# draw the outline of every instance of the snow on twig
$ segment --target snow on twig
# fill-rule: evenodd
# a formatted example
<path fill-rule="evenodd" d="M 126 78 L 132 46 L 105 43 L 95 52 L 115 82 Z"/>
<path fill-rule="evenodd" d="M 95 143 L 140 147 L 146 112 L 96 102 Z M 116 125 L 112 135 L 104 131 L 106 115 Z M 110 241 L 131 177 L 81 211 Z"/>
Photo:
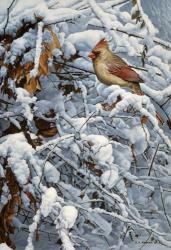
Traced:
<path fill-rule="evenodd" d="M 43 22 L 39 22 L 38 25 L 37 39 L 36 42 L 36 49 L 34 63 L 34 68 L 31 70 L 30 75 L 32 77 L 36 77 L 38 74 L 40 59 L 42 48 L 42 40 L 43 30 L 44 24 Z"/>
<path fill-rule="evenodd" d="M 154 26 L 151 21 L 146 14 L 145 14 L 141 5 L 141 0 L 136 0 L 136 3 L 134 7 L 132 8 L 135 9 L 134 11 L 138 10 L 145 25 L 150 36 L 155 37 L 153 36 L 157 33 L 157 29 Z"/>
<path fill-rule="evenodd" d="M 3 29 L 4 29 L 4 33 L 3 35 L 5 38 L 6 32 L 6 28 L 8 24 L 9 21 L 10 9 L 15 2 L 15 0 L 12 0 L 11 3 L 7 9 L 7 19 L 5 25 Z"/>
<path fill-rule="evenodd" d="M 134 95 L 134 96 L 127 94 L 126 93 L 125 98 L 123 94 L 123 100 L 117 104 L 116 103 L 116 107 L 111 111 L 110 117 L 112 117 L 116 115 L 121 111 L 125 109 L 129 105 L 131 105 L 138 111 L 143 115 L 149 118 L 149 120 L 152 124 L 154 128 L 154 129 L 160 136 L 169 148 L 171 151 L 171 142 L 168 136 L 164 134 L 163 130 L 159 127 L 157 119 L 154 117 L 155 111 L 154 106 L 153 106 L 148 98 L 149 97 L 142 97 Z M 146 106 L 146 108 L 143 107 L 144 103 Z"/>
<path fill-rule="evenodd" d="M 131 9 L 119 8 L 128 3 L 127 0 L 98 1 L 94 0 L 82 1 L 77 0 L 67 1 L 52 0 L 48 1 L 39 0 L 35 2 L 28 9 L 18 3 L 13 9 L 6 27 L 7 38 L 4 43 L 0 43 L 0 58 L 3 66 L 0 71 L 1 86 L 4 93 L 0 93 L 0 135 L 2 134 L 0 149 L 0 178 L 3 185 L 0 203 L 6 205 L 10 200 L 10 182 L 7 177 L 9 170 L 17 183 L 17 196 L 21 192 L 21 211 L 16 215 L 15 224 L 20 216 L 25 220 L 25 231 L 29 229 L 27 250 L 33 250 L 34 234 L 38 237 L 40 232 L 44 232 L 40 240 L 44 241 L 45 232 L 50 239 L 54 237 L 58 247 L 62 247 L 67 250 L 82 247 L 90 248 L 97 243 L 104 243 L 99 249 L 108 249 L 115 245 L 118 249 L 125 244 L 129 249 L 129 230 L 135 230 L 141 240 L 149 234 L 152 243 L 152 235 L 156 240 L 168 244 L 170 225 L 168 208 L 170 204 L 170 151 L 171 147 L 170 136 L 165 125 L 161 129 L 156 119 L 156 111 L 151 101 L 155 100 L 158 112 L 166 108 L 165 113 L 169 122 L 170 102 L 170 68 L 169 64 L 171 60 L 170 44 L 155 37 L 155 32 L 149 19 L 144 12 L 138 0 L 140 13 L 147 26 L 141 29 L 131 17 Z M 137 96 L 116 85 L 108 86 L 99 83 L 95 77 L 91 61 L 87 59 L 88 54 L 102 37 L 113 38 L 110 46 L 118 53 L 124 53 L 124 59 L 138 66 L 131 66 L 143 74 L 144 83 L 140 86 L 148 96 Z M 55 36 L 59 39 L 62 49 L 53 49 L 48 75 L 42 77 L 39 69 L 42 51 L 42 45 L 46 43 L 52 44 L 52 40 Z M 42 88 L 40 92 L 34 92 L 32 97 L 25 89 L 25 77 L 28 77 L 27 73 L 39 80 Z M 143 45 L 147 40 L 153 43 L 146 55 L 146 62 L 143 68 L 139 66 Z M 34 69 L 30 72 L 29 66 L 30 62 Z M 47 31 L 53 28 L 53 36 Z M 156 152 L 156 136 L 159 140 Z M 160 190 L 161 200 L 158 195 Z M 56 233 L 51 232 L 54 228 Z"/>
<path fill-rule="evenodd" d="M 128 35 L 128 37 L 133 37 L 141 39 L 144 39 L 144 36 L 135 32 L 129 32 L 125 29 L 120 27 L 121 28 L 111 28 L 112 31 L 117 31 L 115 32 L 123 33 Z M 167 41 L 162 40 L 162 39 L 157 37 L 153 37 L 153 39 L 154 43 L 155 43 L 162 46 L 163 47 L 170 50 L 171 48 L 171 43 Z M 98 28 L 102 28 L 105 29 L 105 27 L 104 26 L 100 26 L 91 24 L 90 25 Z"/>

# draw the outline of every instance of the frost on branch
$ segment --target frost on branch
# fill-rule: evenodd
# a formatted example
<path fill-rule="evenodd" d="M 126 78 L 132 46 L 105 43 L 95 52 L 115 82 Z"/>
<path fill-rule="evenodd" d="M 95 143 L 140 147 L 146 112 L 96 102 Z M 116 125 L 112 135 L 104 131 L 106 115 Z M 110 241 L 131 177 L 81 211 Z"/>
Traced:
<path fill-rule="evenodd" d="M 36 77 L 38 73 L 39 63 L 41 52 L 42 36 L 43 22 L 39 22 L 38 25 L 37 41 L 36 42 L 36 53 L 34 63 L 34 67 L 30 73 L 31 77 L 34 76 L 32 77 Z"/>
<path fill-rule="evenodd" d="M 28 1 L 24 3 L 20 0 L 14 2 L 3 15 L 7 16 L 6 21 L 1 23 L 0 36 L 0 183 L 0 248 L 11 249 L 41 249 L 40 244 L 47 250 L 52 244 L 53 249 L 113 249 L 138 249 L 145 243 L 154 243 L 160 247 L 166 246 L 171 247 L 170 194 L 171 154 L 170 127 L 171 95 L 170 80 L 171 44 L 159 38 L 150 18 L 144 13 L 140 0 L 132 1 L 115 0 L 109 1 L 48 0 Z M 141 88 L 146 95 L 138 96 L 116 85 L 105 86 L 96 79 L 91 62 L 88 58 L 88 54 L 100 39 L 105 37 L 109 42 L 110 48 L 135 68 L 144 81 Z M 22 236 L 21 247 L 17 238 Z"/>

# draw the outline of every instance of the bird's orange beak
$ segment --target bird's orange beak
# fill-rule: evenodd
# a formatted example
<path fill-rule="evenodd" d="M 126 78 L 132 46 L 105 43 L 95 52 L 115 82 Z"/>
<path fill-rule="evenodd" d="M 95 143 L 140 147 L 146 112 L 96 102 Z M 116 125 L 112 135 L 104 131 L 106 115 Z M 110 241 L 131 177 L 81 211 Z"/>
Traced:
<path fill-rule="evenodd" d="M 94 59 L 96 58 L 96 55 L 92 52 L 91 51 L 88 55 L 89 58 L 93 60 Z"/>

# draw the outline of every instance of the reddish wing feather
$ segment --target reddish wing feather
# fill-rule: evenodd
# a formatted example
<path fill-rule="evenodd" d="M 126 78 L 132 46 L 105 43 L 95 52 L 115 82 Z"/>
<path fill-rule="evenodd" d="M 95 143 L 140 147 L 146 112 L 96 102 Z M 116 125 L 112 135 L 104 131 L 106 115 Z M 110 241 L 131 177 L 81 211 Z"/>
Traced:
<path fill-rule="evenodd" d="M 129 67 L 114 67 L 113 65 L 109 67 L 109 73 L 121 78 L 122 79 L 129 82 L 134 82 L 136 83 L 143 82 L 143 81 L 137 73 Z"/>

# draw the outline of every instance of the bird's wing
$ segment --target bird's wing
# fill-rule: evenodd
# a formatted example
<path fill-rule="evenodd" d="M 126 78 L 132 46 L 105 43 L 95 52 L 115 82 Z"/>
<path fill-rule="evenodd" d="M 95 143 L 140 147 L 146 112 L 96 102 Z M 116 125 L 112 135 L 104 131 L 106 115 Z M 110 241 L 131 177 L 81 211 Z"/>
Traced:
<path fill-rule="evenodd" d="M 109 73 L 114 75 L 126 81 L 131 82 L 137 83 L 142 82 L 144 82 L 136 72 L 128 66 L 122 67 L 124 66 L 119 67 L 114 65 L 109 65 L 108 68 Z"/>

